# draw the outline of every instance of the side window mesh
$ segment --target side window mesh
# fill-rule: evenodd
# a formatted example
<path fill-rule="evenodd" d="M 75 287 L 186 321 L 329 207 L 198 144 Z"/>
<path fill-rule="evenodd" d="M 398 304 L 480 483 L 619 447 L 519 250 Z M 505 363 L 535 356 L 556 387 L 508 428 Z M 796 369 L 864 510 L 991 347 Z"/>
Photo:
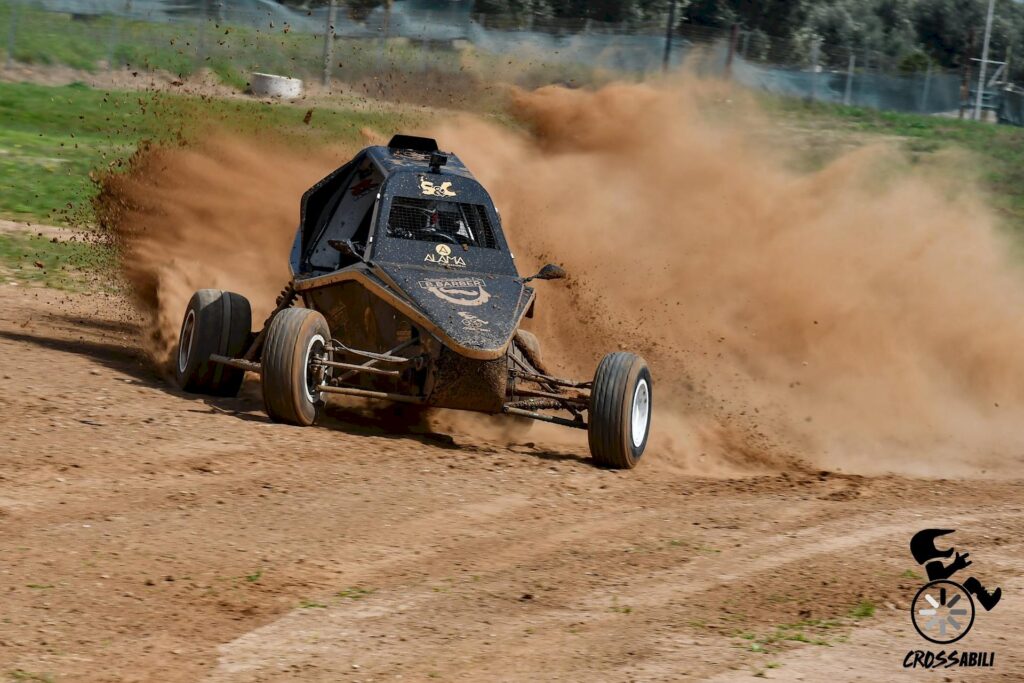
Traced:
<path fill-rule="evenodd" d="M 491 249 L 498 248 L 493 228 L 484 205 L 404 197 L 395 197 L 392 203 L 387 226 L 388 235 L 398 238 L 434 242 L 448 242 Z"/>

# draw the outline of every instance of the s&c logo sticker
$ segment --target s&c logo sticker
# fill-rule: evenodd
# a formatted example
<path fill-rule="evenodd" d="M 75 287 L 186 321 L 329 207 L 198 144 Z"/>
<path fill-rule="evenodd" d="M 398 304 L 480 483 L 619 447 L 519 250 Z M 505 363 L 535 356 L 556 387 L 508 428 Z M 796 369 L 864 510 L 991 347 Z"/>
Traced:
<path fill-rule="evenodd" d="M 452 183 L 446 181 L 437 186 L 430 180 L 424 177 L 420 177 L 420 186 L 423 195 L 439 197 L 454 197 L 458 195 L 452 188 Z"/>

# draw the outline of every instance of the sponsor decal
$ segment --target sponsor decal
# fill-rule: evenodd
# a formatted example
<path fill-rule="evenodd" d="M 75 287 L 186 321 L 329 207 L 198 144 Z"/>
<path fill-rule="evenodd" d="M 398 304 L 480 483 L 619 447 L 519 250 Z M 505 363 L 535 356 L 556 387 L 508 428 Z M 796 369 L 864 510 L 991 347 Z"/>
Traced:
<path fill-rule="evenodd" d="M 452 256 L 452 249 L 449 245 L 443 244 L 438 244 L 435 248 L 435 253 L 429 253 L 424 257 L 424 262 L 428 262 L 433 264 L 457 268 L 465 268 L 467 264 L 464 258 L 456 255 Z"/>
<path fill-rule="evenodd" d="M 486 291 L 483 280 L 476 278 L 456 278 L 450 279 L 432 278 L 419 281 L 417 286 L 428 291 L 438 298 L 453 304 L 464 306 L 479 306 L 489 301 L 491 295 Z"/>
<path fill-rule="evenodd" d="M 355 198 L 360 198 L 373 191 L 380 185 L 374 180 L 372 167 L 368 165 L 356 171 L 356 177 L 360 180 L 350 188 L 350 195 Z"/>
<path fill-rule="evenodd" d="M 420 181 L 421 190 L 423 195 L 439 197 L 454 197 L 458 195 L 452 188 L 452 183 L 447 181 L 436 186 L 431 180 L 421 176 Z"/>
<path fill-rule="evenodd" d="M 955 532 L 950 529 L 924 529 L 913 536 L 910 543 L 911 553 L 918 564 L 924 566 L 929 581 L 917 591 L 911 603 L 911 620 L 917 633 L 932 644 L 947 645 L 959 641 L 970 632 L 975 623 L 977 604 L 987 612 L 997 606 L 1003 594 L 1000 587 L 990 591 L 973 575 L 961 583 L 951 579 L 953 575 L 971 565 L 969 553 L 956 551 L 953 547 L 939 550 L 936 546 L 935 539 Z M 907 652 L 903 660 L 903 668 L 944 669 L 954 667 L 994 667 L 995 652 L 943 650 L 936 652 L 929 650 L 914 650 Z"/>
<path fill-rule="evenodd" d="M 373 178 L 367 178 L 352 186 L 350 191 L 352 196 L 356 198 L 360 198 L 374 191 L 379 185 L 379 184 L 375 182 Z"/>
<path fill-rule="evenodd" d="M 462 320 L 463 327 L 470 331 L 482 332 L 487 330 L 489 323 L 470 313 L 461 311 L 458 314 Z"/>

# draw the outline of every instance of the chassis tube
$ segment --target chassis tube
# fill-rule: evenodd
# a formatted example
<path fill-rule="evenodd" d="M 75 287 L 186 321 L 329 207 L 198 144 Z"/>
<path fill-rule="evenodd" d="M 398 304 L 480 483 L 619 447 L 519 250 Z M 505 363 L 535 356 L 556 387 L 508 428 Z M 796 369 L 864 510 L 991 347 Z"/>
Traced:
<path fill-rule="evenodd" d="M 585 423 L 560 417 L 542 414 L 508 406 L 504 406 L 503 410 L 506 414 L 510 414 L 573 428 L 582 429 L 588 429 L 588 425 Z"/>
<path fill-rule="evenodd" d="M 326 385 L 321 385 L 317 387 L 317 391 L 328 393 L 332 393 L 348 395 L 366 398 L 371 398 L 416 404 L 422 404 L 426 401 L 421 397 L 360 389 L 343 387 L 337 387 Z"/>

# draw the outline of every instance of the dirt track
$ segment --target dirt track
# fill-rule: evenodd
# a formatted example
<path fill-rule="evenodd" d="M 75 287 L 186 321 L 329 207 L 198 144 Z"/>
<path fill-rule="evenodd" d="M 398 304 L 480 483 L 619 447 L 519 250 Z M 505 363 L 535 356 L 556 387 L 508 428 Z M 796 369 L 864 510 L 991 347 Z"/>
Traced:
<path fill-rule="evenodd" d="M 547 450 L 540 429 L 512 447 L 463 433 L 439 434 L 415 426 L 396 432 L 372 414 L 334 406 L 321 428 L 302 429 L 270 424 L 262 412 L 258 384 L 248 382 L 240 399 L 216 400 L 184 395 L 146 365 L 115 299 L 2 284 L 0 298 L 0 676 L 52 675 L 54 680 L 267 681 L 298 680 L 740 680 L 757 674 L 782 680 L 891 680 L 900 676 L 903 654 L 926 645 L 911 628 L 907 606 L 922 581 L 900 576 L 915 567 L 906 547 L 912 533 L 927 526 L 957 528 L 956 542 L 970 550 L 977 575 L 1004 588 L 1003 603 L 980 616 L 961 648 L 997 652 L 997 668 L 974 675 L 985 680 L 1018 680 L 1024 664 L 1021 483 L 860 477 L 808 470 L 727 479 L 681 475 L 650 451 L 637 471 L 619 474 L 591 467 L 582 437 L 576 446 Z M 850 611 L 864 599 L 878 606 L 874 616 L 854 619 Z M 908 679 L 959 680 L 965 675 L 956 669 Z"/>

